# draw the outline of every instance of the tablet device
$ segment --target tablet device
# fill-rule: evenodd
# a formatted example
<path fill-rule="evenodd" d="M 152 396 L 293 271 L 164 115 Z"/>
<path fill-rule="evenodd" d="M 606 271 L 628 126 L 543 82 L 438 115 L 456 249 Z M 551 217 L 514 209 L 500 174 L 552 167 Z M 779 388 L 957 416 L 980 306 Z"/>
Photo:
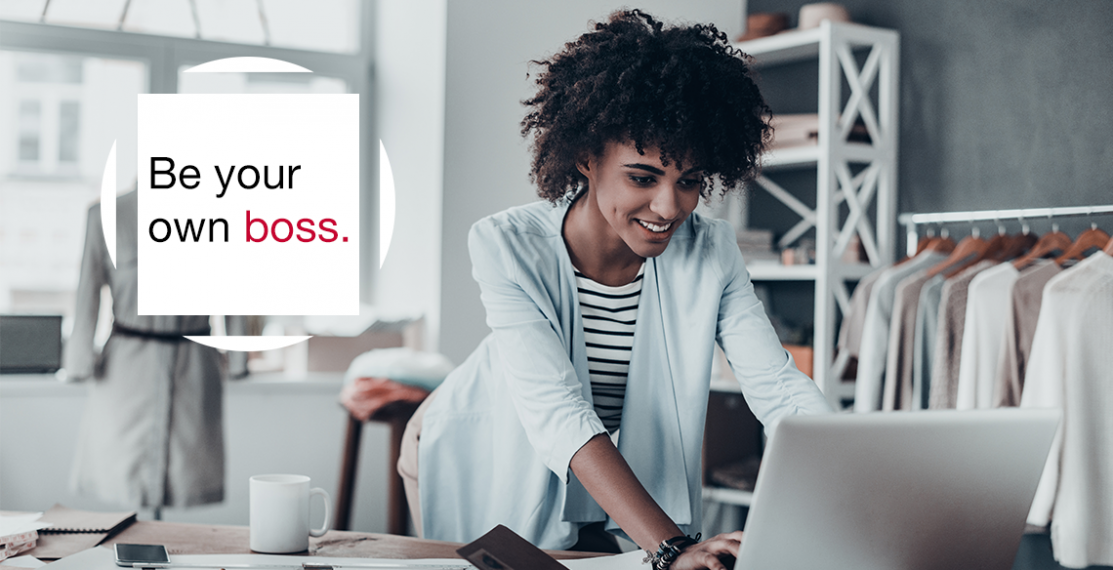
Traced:
<path fill-rule="evenodd" d="M 116 562 L 117 565 L 123 567 L 133 567 L 137 564 L 143 564 L 162 565 L 169 564 L 170 560 L 165 545 L 130 544 L 124 544 L 118 543 L 114 545 Z"/>

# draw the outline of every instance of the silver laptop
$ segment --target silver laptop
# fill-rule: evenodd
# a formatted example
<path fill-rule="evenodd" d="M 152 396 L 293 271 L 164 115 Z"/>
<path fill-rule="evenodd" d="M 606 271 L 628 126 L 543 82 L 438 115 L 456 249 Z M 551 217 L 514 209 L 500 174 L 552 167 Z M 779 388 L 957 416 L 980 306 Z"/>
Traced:
<path fill-rule="evenodd" d="M 781 422 L 766 452 L 757 482 L 735 570 L 929 570 L 949 569 L 1010 570 L 1020 544 L 1027 516 L 1061 414 L 1057 410 L 983 410 L 790 417 Z"/>

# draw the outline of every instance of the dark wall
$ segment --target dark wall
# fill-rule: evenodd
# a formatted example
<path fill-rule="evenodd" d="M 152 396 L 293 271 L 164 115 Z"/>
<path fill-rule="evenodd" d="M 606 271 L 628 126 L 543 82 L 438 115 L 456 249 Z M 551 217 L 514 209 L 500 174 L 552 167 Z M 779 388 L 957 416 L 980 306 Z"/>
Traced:
<path fill-rule="evenodd" d="M 901 31 L 901 75 L 899 211 L 933 212 L 978 209 L 1113 204 L 1113 2 L 1102 0 L 1055 2 L 1027 0 L 843 0 L 854 21 Z M 816 112 L 814 68 L 799 67 L 761 70 L 761 83 L 775 112 Z M 749 12 L 783 11 L 795 26 L 801 0 L 749 0 Z M 1094 218 L 1106 229 L 1113 229 L 1113 217 Z M 1063 223 L 1064 229 L 1077 228 L 1083 220 Z M 790 85 L 796 80 L 809 81 L 802 89 Z M 1046 224 L 1032 223 L 1041 232 Z"/>

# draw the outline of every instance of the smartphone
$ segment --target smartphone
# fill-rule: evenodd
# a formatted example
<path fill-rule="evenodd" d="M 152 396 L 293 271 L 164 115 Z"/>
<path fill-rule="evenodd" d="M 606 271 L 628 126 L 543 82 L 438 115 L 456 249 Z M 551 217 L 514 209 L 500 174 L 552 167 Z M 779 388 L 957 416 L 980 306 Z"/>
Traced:
<path fill-rule="evenodd" d="M 114 545 L 115 551 L 116 565 L 123 567 L 133 567 L 137 564 L 166 565 L 170 562 L 168 554 L 164 545 L 128 544 L 118 543 Z"/>

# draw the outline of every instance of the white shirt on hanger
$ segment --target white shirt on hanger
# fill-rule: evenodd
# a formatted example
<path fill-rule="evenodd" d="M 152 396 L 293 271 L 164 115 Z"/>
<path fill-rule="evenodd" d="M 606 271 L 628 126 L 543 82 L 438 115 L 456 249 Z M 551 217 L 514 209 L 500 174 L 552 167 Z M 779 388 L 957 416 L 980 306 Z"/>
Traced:
<path fill-rule="evenodd" d="M 1043 298 L 1021 401 L 1021 408 L 1062 408 L 1063 420 L 1058 429 L 1028 517 L 1029 524 L 1044 526 L 1051 520 L 1051 537 L 1055 559 L 1064 566 L 1081 568 L 1093 565 L 1113 565 L 1113 544 L 1108 533 L 1113 524 L 1113 387 L 1113 257 L 1099 252 L 1051 279 L 1044 288 Z"/>
<path fill-rule="evenodd" d="M 1004 332 L 1008 313 L 1011 308 L 1011 288 L 1020 273 L 1011 263 L 1001 263 L 982 272 L 973 278 L 969 287 L 956 397 L 956 410 L 992 408 L 994 386 L 996 381 L 999 349 Z"/>

